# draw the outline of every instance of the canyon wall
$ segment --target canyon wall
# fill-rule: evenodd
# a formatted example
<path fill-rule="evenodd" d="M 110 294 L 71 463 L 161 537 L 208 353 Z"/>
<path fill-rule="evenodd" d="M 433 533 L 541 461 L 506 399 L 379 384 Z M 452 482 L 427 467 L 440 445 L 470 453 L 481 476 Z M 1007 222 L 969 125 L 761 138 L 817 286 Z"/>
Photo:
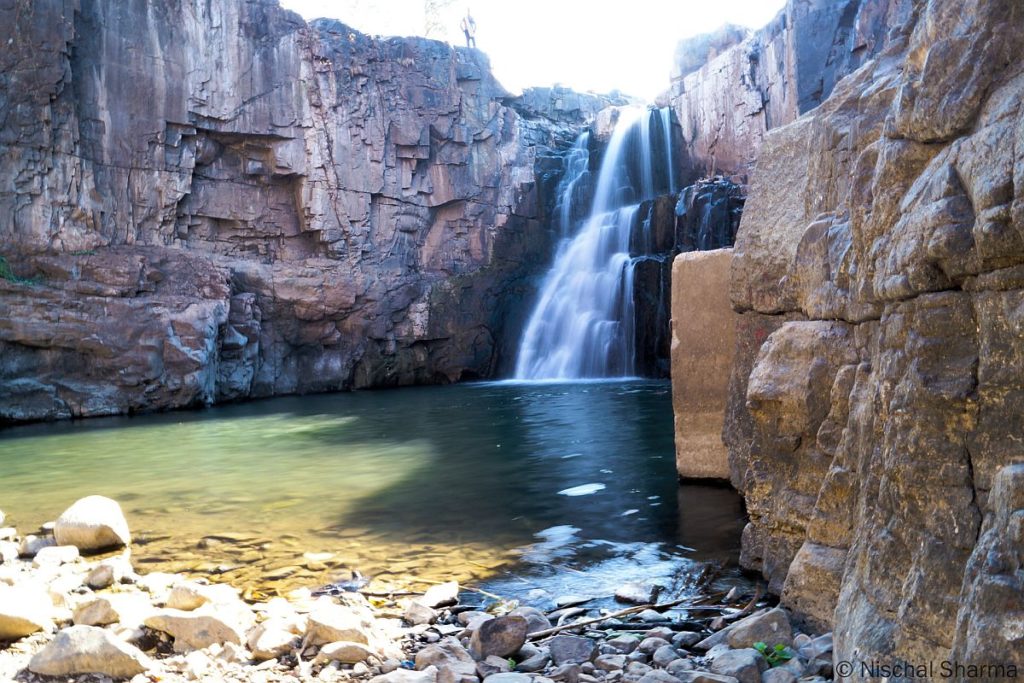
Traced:
<path fill-rule="evenodd" d="M 561 90 L 530 91 L 517 102 L 493 79 L 483 53 L 424 39 L 370 38 L 334 20 L 307 24 L 272 0 L 146 3 L 109 0 L 15 0 L 0 6 L 0 291 L 0 421 L 122 413 L 289 393 L 450 381 L 491 375 L 514 339 L 537 273 L 549 259 L 552 238 L 545 224 L 545 188 L 557 183 L 558 150 L 570 143 L 582 123 L 608 101 Z"/>
<path fill-rule="evenodd" d="M 837 82 L 887 46 L 891 31 L 905 23 L 911 11 L 912 0 L 790 0 L 772 23 L 751 34 L 739 27 L 727 26 L 714 33 L 691 38 L 678 44 L 672 71 L 672 86 L 667 96 L 682 127 L 686 153 L 697 175 L 748 175 L 753 166 L 767 131 L 789 123 L 826 100 Z"/>
<path fill-rule="evenodd" d="M 1024 421 L 1024 77 L 1024 6 L 1014 0 L 913 2 L 903 22 L 893 23 L 883 50 L 839 83 L 818 109 L 764 136 L 736 244 L 731 276 L 731 300 L 740 317 L 726 425 L 733 482 L 746 498 L 750 521 L 744 533 L 742 562 L 763 572 L 785 603 L 818 628 L 835 628 L 836 659 L 888 663 L 957 662 L 1024 666 L 1024 504 L 1021 497 Z"/>

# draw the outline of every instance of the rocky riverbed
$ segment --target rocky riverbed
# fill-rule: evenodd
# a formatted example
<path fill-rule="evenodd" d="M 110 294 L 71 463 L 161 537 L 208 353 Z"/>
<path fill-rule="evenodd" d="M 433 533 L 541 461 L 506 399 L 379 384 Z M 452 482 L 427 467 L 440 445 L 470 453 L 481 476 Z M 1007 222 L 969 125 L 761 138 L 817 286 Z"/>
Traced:
<path fill-rule="evenodd" d="M 615 594 L 623 609 L 589 609 L 592 596 L 564 596 L 547 612 L 449 581 L 422 592 L 383 587 L 358 579 L 320 587 L 299 588 L 269 600 L 243 599 L 240 588 L 191 575 L 157 572 L 139 574 L 131 563 L 131 532 L 117 502 L 92 495 L 77 502 L 35 535 L 0 525 L 0 680 L 145 681 L 328 681 L 371 680 L 375 683 L 716 683 L 788 683 L 831 678 L 831 634 L 815 637 L 795 631 L 786 611 L 765 605 L 759 594 L 660 596 L 657 587 L 642 582 L 621 587 Z"/>

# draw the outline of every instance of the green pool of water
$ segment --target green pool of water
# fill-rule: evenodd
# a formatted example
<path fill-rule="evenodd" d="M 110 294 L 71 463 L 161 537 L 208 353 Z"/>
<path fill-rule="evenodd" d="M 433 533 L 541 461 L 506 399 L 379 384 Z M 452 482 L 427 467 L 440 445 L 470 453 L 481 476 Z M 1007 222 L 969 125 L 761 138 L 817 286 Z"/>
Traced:
<path fill-rule="evenodd" d="M 335 579 L 354 569 L 383 578 L 412 574 L 435 581 L 451 577 L 514 591 L 546 583 L 559 592 L 619 579 L 645 565 L 672 572 L 695 560 L 735 558 L 742 514 L 738 496 L 724 489 L 678 486 L 675 476 L 670 389 L 665 382 L 602 382 L 567 384 L 488 383 L 285 398 L 186 412 L 25 426 L 0 431 L 0 507 L 23 534 L 54 518 L 81 495 L 102 494 L 120 501 L 137 539 L 132 556 L 141 568 L 219 573 L 226 581 L 274 586 L 313 585 Z"/>

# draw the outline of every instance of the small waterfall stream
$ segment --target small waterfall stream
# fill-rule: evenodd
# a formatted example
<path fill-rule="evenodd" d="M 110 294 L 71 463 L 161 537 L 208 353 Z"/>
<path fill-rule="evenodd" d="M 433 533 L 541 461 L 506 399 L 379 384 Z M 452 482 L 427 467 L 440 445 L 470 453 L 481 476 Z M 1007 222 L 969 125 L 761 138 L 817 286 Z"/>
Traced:
<path fill-rule="evenodd" d="M 671 145 L 671 111 L 665 110 L 622 109 L 600 165 L 590 210 L 575 234 L 579 181 L 589 166 L 589 133 L 582 134 L 565 158 L 565 173 L 559 187 L 558 210 L 563 238 L 520 343 L 514 378 L 522 380 L 574 379 L 635 376 L 635 320 L 633 282 L 635 259 L 630 256 L 630 240 L 641 202 L 676 190 Z"/>

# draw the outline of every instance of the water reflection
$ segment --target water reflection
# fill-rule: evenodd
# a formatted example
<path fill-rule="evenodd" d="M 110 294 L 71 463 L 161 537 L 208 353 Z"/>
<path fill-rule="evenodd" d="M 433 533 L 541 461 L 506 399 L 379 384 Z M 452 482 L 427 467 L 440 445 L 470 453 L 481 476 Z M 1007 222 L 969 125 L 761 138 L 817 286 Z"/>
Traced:
<path fill-rule="evenodd" d="M 326 573 L 350 566 L 370 573 L 410 571 L 503 581 L 514 575 L 536 578 L 545 574 L 522 548 L 535 548 L 545 529 L 574 529 L 564 561 L 578 570 L 656 564 L 684 544 L 694 557 L 727 558 L 736 556 L 741 510 L 733 492 L 678 487 L 674 475 L 671 408 L 668 383 L 640 381 L 541 385 L 492 383 L 277 399 L 194 412 L 21 427 L 0 432 L 0 505 L 19 528 L 27 531 L 54 517 L 77 497 L 97 493 L 120 500 L 141 542 L 135 557 L 161 568 L 182 569 L 215 563 L 230 581 L 248 580 L 270 567 L 290 581 L 320 581 L 326 574 L 295 558 L 305 551 L 336 553 Z M 196 546 L 196 541 L 212 533 L 234 542 Z"/>

